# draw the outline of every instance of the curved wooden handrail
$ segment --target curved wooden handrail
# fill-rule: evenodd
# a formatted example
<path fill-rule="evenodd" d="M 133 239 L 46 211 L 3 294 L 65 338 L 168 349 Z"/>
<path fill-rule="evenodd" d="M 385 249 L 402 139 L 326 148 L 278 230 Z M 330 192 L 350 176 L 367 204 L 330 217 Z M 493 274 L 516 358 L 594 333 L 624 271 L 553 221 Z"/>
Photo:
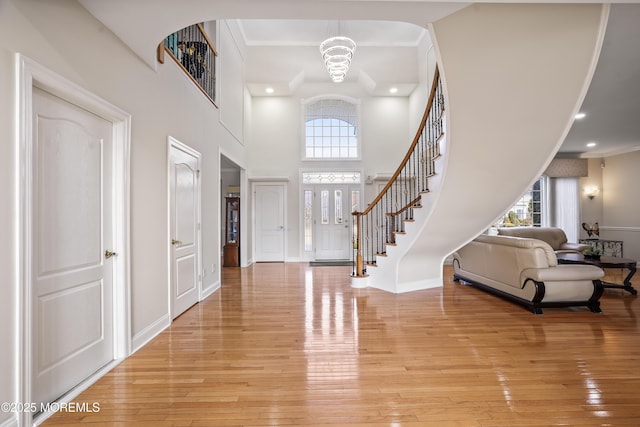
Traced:
<path fill-rule="evenodd" d="M 437 66 L 436 67 L 430 95 L 420 125 L 411 145 L 402 161 L 397 169 L 385 186 L 378 195 L 369 205 L 365 210 L 360 213 L 354 212 L 354 215 L 359 214 L 364 215 L 370 212 L 373 208 L 382 198 L 384 194 L 391 186 L 400 175 L 414 151 L 422 134 L 435 97 L 439 78 L 439 70 Z"/>
<path fill-rule="evenodd" d="M 355 270 L 354 275 L 359 277 L 366 276 L 365 264 L 376 265 L 376 256 L 386 254 L 386 245 L 395 244 L 395 235 L 404 232 L 404 219 L 413 219 L 413 209 L 420 206 L 423 193 L 428 191 L 428 178 L 434 174 L 435 158 L 439 156 L 439 140 L 443 133 L 442 124 L 442 115 L 445 110 L 439 71 L 436 66 L 432 85 L 425 111 L 415 136 L 399 166 L 381 191 L 362 212 L 352 212 L 356 233 L 356 238 L 353 244 L 357 251 L 355 259 Z"/>

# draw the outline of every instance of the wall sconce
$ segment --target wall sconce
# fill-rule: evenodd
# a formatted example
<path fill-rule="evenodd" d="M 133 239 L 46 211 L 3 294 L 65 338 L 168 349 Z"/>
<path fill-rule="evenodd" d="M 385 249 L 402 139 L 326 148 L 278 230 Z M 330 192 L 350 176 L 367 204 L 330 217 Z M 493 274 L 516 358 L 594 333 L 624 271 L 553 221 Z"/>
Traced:
<path fill-rule="evenodd" d="M 587 197 L 591 200 L 599 193 L 599 188 L 596 186 L 587 186 L 589 187 L 585 187 L 584 192 Z"/>

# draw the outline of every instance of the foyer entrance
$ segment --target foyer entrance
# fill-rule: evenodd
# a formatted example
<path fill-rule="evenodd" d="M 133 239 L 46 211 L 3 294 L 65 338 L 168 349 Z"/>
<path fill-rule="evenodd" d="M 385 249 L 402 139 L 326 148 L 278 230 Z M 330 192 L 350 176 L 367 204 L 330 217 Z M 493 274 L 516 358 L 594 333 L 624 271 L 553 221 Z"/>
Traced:
<path fill-rule="evenodd" d="M 303 180 L 305 184 L 303 192 L 304 208 L 304 251 L 315 261 L 337 260 L 348 260 L 352 257 L 353 239 L 353 229 L 352 212 L 359 209 L 361 195 L 360 172 L 315 172 L 313 173 L 303 173 Z"/>

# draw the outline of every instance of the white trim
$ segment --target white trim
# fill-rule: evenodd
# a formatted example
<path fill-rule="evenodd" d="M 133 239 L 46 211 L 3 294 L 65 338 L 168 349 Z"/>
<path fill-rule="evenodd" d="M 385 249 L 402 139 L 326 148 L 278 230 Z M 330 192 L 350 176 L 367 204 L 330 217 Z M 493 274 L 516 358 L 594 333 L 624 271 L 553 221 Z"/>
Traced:
<path fill-rule="evenodd" d="M 166 314 L 139 332 L 133 337 L 132 344 L 132 354 L 136 352 L 158 335 L 164 330 L 171 325 L 171 317 L 169 313 Z"/>
<path fill-rule="evenodd" d="M 201 301 L 204 300 L 210 296 L 215 292 L 221 288 L 221 286 L 220 281 L 215 281 L 214 283 L 209 286 L 205 288 L 203 288 L 201 296 Z"/>
<path fill-rule="evenodd" d="M 218 106 L 218 121 L 227 132 L 241 145 L 245 145 L 244 134 L 245 130 L 242 123 L 239 136 L 223 119 L 225 108 L 223 97 L 225 90 L 234 86 L 228 83 L 224 84 L 225 76 L 223 70 L 225 60 L 229 60 L 230 61 L 231 56 L 227 54 L 225 59 L 224 50 L 224 42 L 222 34 L 222 25 L 216 25 L 217 39 L 217 51 L 223 55 L 217 57 L 218 61 L 216 68 L 216 101 Z M 240 90 L 242 90 L 240 108 L 243 115 L 245 108 L 245 89 L 246 83 L 245 68 L 246 59 L 244 54 L 236 37 L 235 32 L 230 24 L 230 20 L 223 20 L 217 22 L 223 22 L 239 57 L 242 71 Z"/>
<path fill-rule="evenodd" d="M 17 306 L 16 385 L 17 401 L 31 402 L 32 334 L 31 290 L 32 286 L 31 271 L 32 232 L 30 222 L 33 212 L 31 204 L 33 167 L 32 160 L 33 86 L 38 87 L 99 116 L 113 124 L 114 165 L 113 169 L 114 204 L 113 209 L 114 233 L 114 244 L 119 256 L 114 259 L 113 294 L 114 346 L 113 365 L 129 355 L 131 351 L 130 263 L 130 142 L 131 116 L 114 105 L 19 53 L 15 54 L 17 90 L 16 108 L 17 112 L 18 182 L 19 187 L 18 218 L 18 261 Z M 18 417 L 18 426 L 30 426 L 33 421 L 33 413 L 20 413 Z M 78 390 L 106 373 L 105 369 L 77 385 Z"/>
<path fill-rule="evenodd" d="M 167 209 L 167 235 L 169 240 L 172 239 L 171 234 L 172 209 L 171 202 L 173 199 L 171 196 L 171 157 L 173 149 L 181 151 L 196 158 L 197 163 L 196 184 L 197 199 L 196 214 L 197 218 L 196 249 L 196 271 L 198 276 L 197 283 L 197 298 L 198 302 L 202 300 L 202 282 L 203 278 L 202 263 L 202 233 L 201 229 L 202 217 L 201 213 L 202 209 L 201 172 L 202 157 L 201 153 L 173 137 L 170 134 L 167 138 Z M 172 246 L 167 240 L 168 262 L 168 275 L 169 315 L 171 319 L 178 317 L 174 312 L 174 306 L 172 282 L 173 272 Z"/>
<path fill-rule="evenodd" d="M 290 180 L 289 176 L 249 176 L 247 181 L 256 182 L 289 182 Z"/>
<path fill-rule="evenodd" d="M 251 210 L 252 237 L 252 250 L 251 263 L 247 263 L 247 266 L 253 263 L 256 257 L 256 228 L 257 230 L 256 223 L 256 186 L 261 185 L 271 185 L 283 187 L 283 219 L 285 226 L 283 233 L 284 233 L 283 240 L 283 262 L 291 262 L 287 260 L 288 246 L 288 230 L 289 232 L 288 223 L 288 185 L 282 181 L 268 181 L 263 181 L 251 182 L 251 199 L 252 197 Z"/>
<path fill-rule="evenodd" d="M 330 172 L 334 173 L 347 172 L 356 172 L 360 173 L 360 183 L 336 184 L 337 185 L 348 185 L 349 187 L 356 186 L 360 189 L 361 202 L 364 206 L 365 200 L 365 186 L 364 172 L 362 167 L 356 168 L 348 168 L 347 165 L 339 165 L 343 167 L 327 168 L 299 168 L 299 189 L 298 187 L 299 200 L 298 214 L 299 220 L 299 252 L 301 255 L 297 261 L 287 259 L 287 262 L 306 262 L 315 260 L 315 248 L 317 235 L 314 225 L 312 238 L 314 250 L 310 251 L 305 251 L 304 233 L 304 199 L 303 194 L 306 189 L 311 189 L 315 191 L 316 186 L 321 185 L 329 185 L 327 184 L 305 184 L 303 181 L 303 174 L 311 172 Z M 351 219 L 349 219 L 350 227 L 353 227 Z M 350 233 L 353 231 L 350 228 Z"/>
<path fill-rule="evenodd" d="M 5 421 L 1 423 L 0 422 L 0 427 L 18 427 L 18 419 L 16 415 L 13 415 Z"/>
<path fill-rule="evenodd" d="M 89 388 L 103 376 L 122 362 L 124 360 L 114 360 L 93 374 L 79 385 L 55 401 L 58 403 L 68 403 L 74 401 L 72 400 Z M 41 413 L 36 416 L 33 422 L 33 426 L 37 426 L 43 423 L 48 418 L 56 412 L 50 410 Z"/>
<path fill-rule="evenodd" d="M 612 226 L 599 226 L 600 231 L 601 230 L 610 231 L 631 232 L 640 232 L 640 227 L 632 227 Z"/>

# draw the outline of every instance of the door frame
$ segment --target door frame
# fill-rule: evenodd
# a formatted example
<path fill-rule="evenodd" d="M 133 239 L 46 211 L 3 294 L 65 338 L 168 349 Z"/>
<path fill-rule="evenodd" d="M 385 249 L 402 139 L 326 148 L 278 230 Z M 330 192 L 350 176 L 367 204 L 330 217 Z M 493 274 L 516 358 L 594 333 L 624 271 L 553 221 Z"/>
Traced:
<path fill-rule="evenodd" d="M 119 363 L 131 353 L 130 260 L 130 142 L 131 116 L 123 110 L 23 55 L 15 53 L 17 92 L 17 125 L 16 140 L 18 156 L 16 172 L 18 212 L 15 238 L 18 268 L 16 288 L 17 304 L 17 321 L 15 359 L 17 364 L 16 395 L 20 402 L 32 402 L 32 377 L 33 349 L 31 344 L 34 328 L 32 320 L 31 300 L 33 293 L 33 280 L 31 272 L 32 231 L 32 218 L 34 211 L 31 201 L 34 194 L 33 177 L 35 166 L 33 160 L 33 88 L 38 87 L 99 116 L 112 124 L 113 128 L 113 240 L 118 255 L 113 261 L 113 310 L 114 352 L 112 361 L 57 400 L 57 402 L 69 402 Z M 43 412 L 35 420 L 32 413 L 22 411 L 18 416 L 18 425 L 25 427 L 40 422 L 50 416 L 53 412 Z"/>
<path fill-rule="evenodd" d="M 182 151 L 197 158 L 198 177 L 197 182 L 197 221 L 198 225 L 197 230 L 196 241 L 196 261 L 197 265 L 196 269 L 197 275 L 197 302 L 202 301 L 203 297 L 202 244 L 201 226 L 202 202 L 202 190 L 200 173 L 202 160 L 201 153 L 171 136 L 168 136 L 167 141 L 167 232 L 168 239 L 167 242 L 168 253 L 168 297 L 169 315 L 172 322 L 175 318 L 174 314 L 173 287 L 173 271 L 172 248 L 169 239 L 171 239 L 171 222 L 172 218 L 171 193 L 171 150 L 176 149 Z"/>
<path fill-rule="evenodd" d="M 356 172 L 360 174 L 360 183 L 335 183 L 340 185 L 345 184 L 349 186 L 350 190 L 356 186 L 360 193 L 360 203 L 364 205 L 365 201 L 364 172 L 360 167 L 346 168 L 348 167 L 336 167 L 334 168 L 301 168 L 299 171 L 299 217 L 300 221 L 299 226 L 299 243 L 301 258 L 302 261 L 314 261 L 316 252 L 315 248 L 317 243 L 317 235 L 316 224 L 313 225 L 312 234 L 313 247 L 312 251 L 305 251 L 304 230 L 304 190 L 312 190 L 314 193 L 314 220 L 316 205 L 315 194 L 318 185 L 323 185 L 325 184 L 315 182 L 311 183 L 305 183 L 304 174 L 317 172 L 322 173 L 326 172 L 339 174 L 341 172 Z M 353 234 L 353 220 L 350 212 L 347 219 L 350 223 L 349 234 Z M 361 205 L 361 210 L 364 208 Z"/>
<path fill-rule="evenodd" d="M 335 220 L 335 205 L 336 207 L 335 191 L 346 189 L 345 194 L 342 195 L 343 211 L 348 210 L 350 199 L 351 184 L 331 183 L 329 184 L 313 184 L 309 187 L 313 189 L 314 196 L 313 219 L 314 221 L 312 234 L 314 243 L 313 254 L 313 260 L 317 261 L 336 260 L 346 260 L 351 257 L 351 253 L 347 251 L 347 258 L 337 258 L 333 257 L 329 258 L 318 258 L 318 246 L 320 246 L 321 241 L 320 237 L 323 226 L 321 222 L 321 190 L 329 190 L 329 200 L 334 202 L 329 205 L 329 222 L 327 226 L 334 226 L 338 224 L 331 222 Z M 345 224 L 348 229 L 347 235 L 350 239 L 353 233 L 353 222 L 351 216 L 351 212 L 347 212 L 344 219 L 344 223 L 339 226 Z M 348 248 L 350 242 L 344 242 Z"/>
<path fill-rule="evenodd" d="M 251 186 L 252 207 L 251 212 L 251 220 L 253 236 L 252 240 L 253 245 L 252 246 L 253 258 L 255 261 L 257 254 L 257 249 L 256 245 L 257 237 L 256 238 L 258 232 L 256 224 L 257 207 L 256 194 L 256 187 L 262 185 L 269 185 L 281 187 L 283 188 L 283 222 L 284 226 L 283 233 L 283 258 L 282 262 L 287 262 L 287 242 L 288 238 L 287 201 L 287 181 L 281 180 L 269 180 L 253 179 Z"/>

